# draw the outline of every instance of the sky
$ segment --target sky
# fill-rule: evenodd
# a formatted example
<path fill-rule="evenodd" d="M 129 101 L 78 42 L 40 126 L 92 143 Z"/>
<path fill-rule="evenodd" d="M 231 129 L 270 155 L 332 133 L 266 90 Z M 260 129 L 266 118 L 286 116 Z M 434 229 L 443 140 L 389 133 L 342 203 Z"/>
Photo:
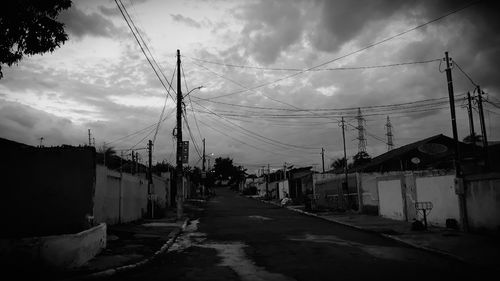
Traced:
<path fill-rule="evenodd" d="M 453 136 L 446 73 L 445 51 L 450 53 L 458 135 L 462 140 L 470 131 L 465 99 L 467 92 L 473 93 L 478 84 L 484 92 L 485 126 L 489 140 L 500 140 L 500 83 L 497 66 L 500 62 L 500 23 L 493 1 L 472 1 L 308 0 L 257 0 L 253 1 L 205 0 L 121 0 L 147 47 L 143 46 L 150 61 L 154 59 L 157 76 L 142 51 L 114 1 L 106 0 L 74 1 L 71 8 L 61 13 L 58 18 L 64 25 L 70 39 L 54 52 L 27 57 L 12 67 L 3 66 L 4 78 L 0 80 L 0 137 L 32 145 L 39 145 L 41 140 L 45 146 L 88 144 L 88 129 L 97 149 L 111 146 L 119 152 L 137 148 L 143 161 L 147 160 L 145 148 L 148 140 L 154 140 L 153 162 L 175 162 L 175 103 L 170 96 L 176 96 L 176 52 L 180 49 L 182 90 L 187 120 L 183 126 L 183 139 L 190 141 L 189 166 L 201 166 L 202 138 L 206 143 L 206 153 L 212 164 L 216 157 L 229 157 L 252 172 L 269 164 L 271 168 L 312 166 L 316 170 L 322 170 L 322 147 L 326 170 L 334 159 L 343 157 L 341 118 L 345 120 L 345 142 L 348 159 L 359 150 L 359 124 L 363 125 L 367 153 L 374 157 L 387 151 L 387 117 L 390 118 L 394 146 L 398 147 L 438 134 Z M 473 105 L 475 131 L 480 133 L 477 105 Z M 357 118 L 359 108 L 363 121 Z"/>

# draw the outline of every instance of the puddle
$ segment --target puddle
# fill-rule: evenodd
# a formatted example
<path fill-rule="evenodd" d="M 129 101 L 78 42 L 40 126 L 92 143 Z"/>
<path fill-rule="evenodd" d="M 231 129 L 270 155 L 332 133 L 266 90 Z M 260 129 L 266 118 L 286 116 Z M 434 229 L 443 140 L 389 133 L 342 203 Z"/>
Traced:
<path fill-rule="evenodd" d="M 305 234 L 304 236 L 294 237 L 290 237 L 289 240 L 295 241 L 299 241 L 319 243 L 325 243 L 339 245 L 339 246 L 354 247 L 359 249 L 372 256 L 377 258 L 397 260 L 405 258 L 410 259 L 416 255 L 416 253 L 410 249 L 403 248 L 397 247 L 392 247 L 372 245 L 367 245 L 352 241 L 345 240 L 338 237 L 334 235 L 321 235 Z"/>
<path fill-rule="evenodd" d="M 254 215 L 250 215 L 252 216 L 247 216 L 251 219 L 262 220 L 272 220 L 274 219 L 262 216 Z"/>
<path fill-rule="evenodd" d="M 149 227 L 177 227 L 180 225 L 177 223 L 171 223 L 157 222 L 154 222 L 150 223 L 146 223 L 142 224 L 142 226 Z"/>
<path fill-rule="evenodd" d="M 175 243 L 169 248 L 168 252 L 181 252 L 190 247 L 197 244 L 201 243 L 206 240 L 206 233 L 197 232 L 198 229 L 199 219 L 195 220 L 191 220 L 184 230 L 184 233 L 176 239 Z"/>
<path fill-rule="evenodd" d="M 201 245 L 197 245 L 197 247 L 210 248 L 217 250 L 218 256 L 222 258 L 222 260 L 219 265 L 224 266 L 228 266 L 236 272 L 242 280 L 249 281 L 262 281 L 267 280 L 284 281 L 295 280 L 284 275 L 277 273 L 272 273 L 265 270 L 265 268 L 257 266 L 245 255 L 244 248 L 246 245 L 240 242 L 236 242 L 232 243 L 209 243 Z"/>

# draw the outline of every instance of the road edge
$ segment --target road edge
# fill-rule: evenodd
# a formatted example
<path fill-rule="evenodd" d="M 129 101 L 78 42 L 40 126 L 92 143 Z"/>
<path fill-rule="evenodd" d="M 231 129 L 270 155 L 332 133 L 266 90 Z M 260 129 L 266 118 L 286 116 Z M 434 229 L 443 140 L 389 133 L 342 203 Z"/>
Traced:
<path fill-rule="evenodd" d="M 304 215 L 315 217 L 324 220 L 352 228 L 366 232 L 379 235 L 380 236 L 397 242 L 417 249 L 426 251 L 435 254 L 456 260 L 465 264 L 470 264 L 476 266 L 476 264 L 467 261 L 461 257 L 436 249 L 419 245 L 391 235 L 382 233 L 350 224 L 344 222 L 329 218 L 323 217 L 319 215 L 298 209 L 286 206 L 282 206 L 278 203 L 248 196 L 243 195 L 247 198 L 260 201 L 269 204 L 273 205 L 303 214 Z"/>
<path fill-rule="evenodd" d="M 167 251 L 177 238 L 185 229 L 189 221 L 189 218 L 186 218 L 183 223 L 181 227 L 175 229 L 169 233 L 170 238 L 164 243 L 160 249 L 156 251 L 153 255 L 138 262 L 129 265 L 125 265 L 113 268 L 107 269 L 102 271 L 91 273 L 86 275 L 78 276 L 72 278 L 60 280 L 61 281 L 66 281 L 87 280 L 99 278 L 108 277 L 114 275 L 118 273 L 122 273 L 134 269 L 136 269 L 149 263 L 150 263 Z"/>

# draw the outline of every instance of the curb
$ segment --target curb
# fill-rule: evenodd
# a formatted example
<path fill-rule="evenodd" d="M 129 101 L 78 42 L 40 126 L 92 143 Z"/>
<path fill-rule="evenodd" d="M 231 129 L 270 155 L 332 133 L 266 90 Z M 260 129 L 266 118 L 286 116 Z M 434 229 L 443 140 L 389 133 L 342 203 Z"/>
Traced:
<path fill-rule="evenodd" d="M 403 244 L 417 249 L 426 251 L 442 256 L 453 259 L 466 264 L 474 264 L 466 261 L 466 260 L 458 256 L 439 250 L 419 245 L 394 236 L 395 235 L 390 235 L 382 233 L 343 222 L 334 219 L 323 217 L 313 213 L 307 212 L 302 210 L 289 207 L 284 207 L 275 202 L 267 201 L 246 196 L 244 196 L 251 199 L 255 199 L 265 203 L 277 206 L 309 216 L 318 218 L 345 226 L 353 228 L 358 230 L 375 234 L 379 235 L 383 237 Z"/>
<path fill-rule="evenodd" d="M 77 276 L 72 278 L 60 280 L 60 281 L 85 280 L 107 277 L 143 266 L 153 261 L 161 255 L 166 252 L 175 241 L 178 236 L 184 231 L 189 221 L 189 218 L 186 218 L 183 223 L 180 229 L 178 227 L 169 233 L 170 238 L 168 239 L 162 247 L 151 256 L 143 260 L 133 264 L 121 266 L 115 268 L 107 269 L 102 271 L 96 272 L 81 276 Z"/>

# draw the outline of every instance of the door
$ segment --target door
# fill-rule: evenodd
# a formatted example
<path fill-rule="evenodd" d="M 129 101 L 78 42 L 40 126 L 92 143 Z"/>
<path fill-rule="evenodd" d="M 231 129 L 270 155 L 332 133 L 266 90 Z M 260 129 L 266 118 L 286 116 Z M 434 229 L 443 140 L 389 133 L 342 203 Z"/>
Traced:
<path fill-rule="evenodd" d="M 379 212 L 380 216 L 392 219 L 401 220 L 405 220 L 403 208 L 403 202 L 401 188 L 401 181 L 398 179 L 394 180 L 381 180 L 377 182 L 378 191 L 379 195 Z"/>

